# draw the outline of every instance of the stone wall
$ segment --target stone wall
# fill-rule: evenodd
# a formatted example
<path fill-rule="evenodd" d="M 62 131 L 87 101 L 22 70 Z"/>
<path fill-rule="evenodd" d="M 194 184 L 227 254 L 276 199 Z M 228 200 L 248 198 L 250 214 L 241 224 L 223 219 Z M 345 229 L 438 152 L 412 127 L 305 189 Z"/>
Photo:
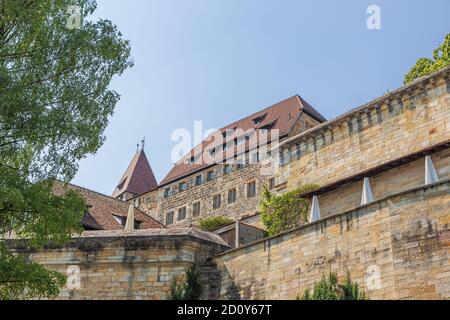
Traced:
<path fill-rule="evenodd" d="M 318 126 L 286 141 L 281 148 L 281 165 L 277 173 L 277 179 L 278 183 L 286 182 L 289 190 L 308 183 L 314 183 L 323 186 L 371 168 L 418 151 L 450 139 L 450 68 L 446 68 L 440 72 L 395 91 L 366 105 L 351 111 L 334 120 Z"/>
<path fill-rule="evenodd" d="M 224 174 L 222 164 L 214 166 L 193 175 L 182 181 L 186 181 L 188 185 L 188 189 L 184 191 L 177 191 L 178 182 L 168 186 L 172 189 L 171 195 L 166 198 L 163 195 L 165 187 L 158 189 L 157 205 L 150 201 L 146 202 L 147 195 L 143 195 L 139 207 L 161 222 L 165 223 L 165 218 L 168 212 L 174 212 L 174 223 L 170 227 L 187 227 L 191 225 L 198 225 L 199 219 L 211 217 L 226 216 L 238 220 L 250 215 L 254 215 L 258 209 L 259 205 L 259 198 L 262 185 L 266 184 L 268 177 L 260 174 L 261 164 L 247 164 L 242 170 L 232 165 L 232 171 L 228 174 Z M 253 181 L 256 183 L 256 196 L 247 199 L 247 184 Z M 228 203 L 228 191 L 236 187 L 236 201 L 233 203 Z M 177 213 L 178 209 L 186 206 L 186 219 L 179 221 L 177 219 Z M 221 194 L 221 206 L 217 209 L 213 209 L 213 196 Z M 200 202 L 200 215 L 195 218 L 193 214 L 193 203 Z M 199 186 L 195 186 L 194 180 L 197 175 L 203 175 L 203 183 Z M 211 181 L 206 180 L 207 172 L 213 170 L 215 178 Z M 152 193 L 150 196 L 155 197 Z"/>
<path fill-rule="evenodd" d="M 370 183 L 374 199 L 380 199 L 396 193 L 420 186 L 425 184 L 425 156 L 419 159 L 403 165 L 395 167 L 370 177 Z M 360 181 L 348 183 L 334 190 L 318 195 L 320 207 L 321 216 L 324 217 L 356 208 L 360 206 L 362 190 L 363 180 L 358 180 Z M 444 180 L 450 178 L 450 147 L 449 148 L 430 154 L 439 179 Z"/>
<path fill-rule="evenodd" d="M 9 241 L 8 244 L 11 248 L 48 268 L 68 275 L 68 285 L 63 288 L 57 299 L 93 299 L 98 300 L 127 299 L 149 299 L 156 300 L 167 299 L 172 279 L 182 279 L 185 275 L 185 268 L 195 263 L 202 265 L 209 257 L 227 248 L 218 236 L 192 229 L 169 230 L 165 229 L 137 230 L 131 233 L 120 231 L 97 231 L 85 232 L 82 237 L 73 239 L 68 245 L 60 247 L 49 247 L 45 250 L 37 252 L 30 251 L 23 242 Z M 205 287 L 205 293 L 210 296 L 209 287 Z"/>
<path fill-rule="evenodd" d="M 450 299 L 450 180 L 431 186 L 424 186 L 382 199 L 369 205 L 347 212 L 331 216 L 317 222 L 303 226 L 293 231 L 220 254 L 213 259 L 221 273 L 220 297 L 240 299 L 293 299 L 308 289 L 325 274 L 336 272 L 341 280 L 349 272 L 365 291 L 370 299 Z"/>

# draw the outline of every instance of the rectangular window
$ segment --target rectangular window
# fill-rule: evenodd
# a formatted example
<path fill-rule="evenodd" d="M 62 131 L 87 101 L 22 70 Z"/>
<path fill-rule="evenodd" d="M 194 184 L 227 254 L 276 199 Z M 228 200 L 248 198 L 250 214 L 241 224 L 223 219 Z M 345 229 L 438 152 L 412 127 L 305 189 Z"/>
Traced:
<path fill-rule="evenodd" d="M 209 171 L 207 174 L 207 181 L 212 181 L 214 178 L 214 171 Z"/>
<path fill-rule="evenodd" d="M 245 158 L 241 158 L 243 157 L 239 158 L 236 161 L 236 167 L 239 171 L 239 169 L 243 169 L 244 167 L 245 162 Z"/>
<path fill-rule="evenodd" d="M 166 188 L 165 190 L 164 188 L 164 198 L 168 198 L 170 195 L 170 188 Z"/>
<path fill-rule="evenodd" d="M 183 182 L 179 183 L 179 192 L 187 190 L 187 184 L 186 182 Z"/>
<path fill-rule="evenodd" d="M 174 212 L 170 212 L 166 214 L 166 225 L 170 225 L 173 224 L 174 220 Z"/>
<path fill-rule="evenodd" d="M 259 152 L 254 152 L 252 155 L 252 163 L 254 164 L 259 163 Z"/>
<path fill-rule="evenodd" d="M 255 182 L 251 182 L 247 184 L 247 198 L 255 197 L 256 193 L 256 184 Z"/>
<path fill-rule="evenodd" d="M 227 165 L 224 165 L 223 169 L 223 173 L 226 174 L 232 173 L 231 172 L 231 166 L 229 164 L 225 164 Z"/>
<path fill-rule="evenodd" d="M 217 209 L 220 208 L 221 204 L 221 195 L 215 195 L 213 198 L 213 209 Z"/>
<path fill-rule="evenodd" d="M 195 202 L 194 204 L 193 202 L 192 212 L 192 216 L 194 217 L 198 217 L 200 214 L 200 202 Z"/>
<path fill-rule="evenodd" d="M 228 192 L 228 203 L 234 203 L 236 200 L 236 189 L 234 188 L 235 189 L 230 189 Z"/>
<path fill-rule="evenodd" d="M 269 181 L 269 190 L 272 190 L 275 186 L 275 180 L 274 178 L 270 178 Z"/>
<path fill-rule="evenodd" d="M 195 185 L 198 186 L 202 184 L 202 175 L 198 175 L 197 177 L 196 175 L 195 181 Z"/>
<path fill-rule="evenodd" d="M 186 218 L 186 207 L 183 207 L 178 209 L 178 215 L 177 217 L 178 221 L 185 220 Z"/>

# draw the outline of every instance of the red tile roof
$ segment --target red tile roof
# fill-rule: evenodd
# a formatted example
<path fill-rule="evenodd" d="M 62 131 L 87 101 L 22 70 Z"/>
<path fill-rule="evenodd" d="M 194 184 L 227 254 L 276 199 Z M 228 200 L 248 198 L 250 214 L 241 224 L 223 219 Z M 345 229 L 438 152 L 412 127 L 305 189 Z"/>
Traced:
<path fill-rule="evenodd" d="M 129 203 L 121 201 L 106 195 L 84 188 L 71 184 L 65 184 L 59 181 L 55 181 L 54 189 L 55 194 L 61 195 L 65 193 L 67 189 L 74 190 L 80 193 L 86 201 L 88 208 L 82 220 L 83 225 L 91 229 L 112 230 L 120 230 L 124 228 L 114 217 L 115 216 L 126 218 L 128 214 Z M 141 229 L 164 228 L 166 227 L 156 220 L 152 218 L 137 208 L 135 210 L 135 221 L 139 223 Z"/>
<path fill-rule="evenodd" d="M 245 132 L 251 129 L 261 129 L 268 125 L 273 124 L 273 129 L 278 129 L 280 138 L 289 133 L 296 122 L 302 111 L 306 113 L 315 119 L 320 122 L 326 122 L 325 118 L 303 99 L 300 96 L 296 95 L 292 97 L 277 103 L 271 106 L 230 124 L 217 131 L 224 134 L 228 130 L 241 129 Z M 175 165 L 161 182 L 160 186 L 168 184 L 195 172 L 204 169 L 210 165 L 201 160 L 197 163 L 189 164 L 187 160 L 191 157 L 196 155 L 200 150 L 205 151 L 211 149 L 216 146 L 221 146 L 225 140 L 217 142 L 212 139 L 213 133 L 193 149 L 190 153 L 186 155 L 179 161 Z M 255 124 L 254 119 L 259 118 L 261 116 L 262 122 Z M 232 136 L 226 138 L 226 142 L 236 137 Z M 220 158 L 221 154 L 216 156 Z"/>
<path fill-rule="evenodd" d="M 117 198 L 121 195 L 126 192 L 133 194 L 133 196 L 137 196 L 150 191 L 155 190 L 158 186 L 157 182 L 148 161 L 143 149 L 134 156 L 129 166 L 120 180 L 120 181 L 113 193 L 111 197 Z"/>

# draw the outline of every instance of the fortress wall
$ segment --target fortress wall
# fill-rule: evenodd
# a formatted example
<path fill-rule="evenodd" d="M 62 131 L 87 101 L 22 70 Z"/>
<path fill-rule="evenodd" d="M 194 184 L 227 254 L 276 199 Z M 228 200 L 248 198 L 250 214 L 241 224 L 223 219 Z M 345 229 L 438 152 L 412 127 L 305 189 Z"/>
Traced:
<path fill-rule="evenodd" d="M 225 247 L 221 245 L 179 232 L 172 233 L 166 230 L 161 230 L 161 235 L 149 235 L 135 236 L 128 234 L 104 236 L 104 232 L 91 232 L 91 235 L 73 239 L 68 245 L 48 248 L 37 252 L 31 251 L 19 242 L 15 241 L 9 242 L 9 247 L 48 268 L 67 275 L 69 284 L 64 287 L 57 298 L 59 300 L 73 299 L 80 300 L 148 299 L 155 300 L 163 300 L 168 298 L 172 278 L 180 279 L 185 277 L 185 268 L 196 262 L 201 264 L 210 256 L 222 251 Z M 78 283 L 80 287 L 72 287 Z"/>
<path fill-rule="evenodd" d="M 301 227 L 293 231 L 220 254 L 213 259 L 221 273 L 220 298 L 251 299 L 293 299 L 310 287 L 325 274 L 336 272 L 341 280 L 349 272 L 365 291 L 370 299 L 450 299 L 450 180 L 435 185 L 417 188 L 382 200 L 346 213 L 338 214 Z"/>
<path fill-rule="evenodd" d="M 420 186 L 425 183 L 425 159 L 424 157 L 408 163 L 388 170 L 370 177 L 370 183 L 375 201 L 393 194 Z M 351 210 L 360 206 L 363 183 L 362 178 L 360 181 L 348 183 L 334 190 L 325 193 L 318 196 L 319 200 L 321 215 L 323 217 L 329 216 L 337 213 Z M 432 154 L 431 157 L 439 179 L 444 180 L 450 178 L 450 148 Z"/>
<path fill-rule="evenodd" d="M 283 165 L 279 169 L 277 175 L 279 183 L 287 180 L 288 190 L 304 184 L 313 183 L 323 186 L 385 163 L 421 150 L 450 139 L 450 67 L 442 72 L 411 86 L 400 89 L 392 94 L 377 100 L 356 110 L 351 111 L 335 120 L 292 138 L 282 146 L 281 150 L 284 155 L 282 161 Z"/>

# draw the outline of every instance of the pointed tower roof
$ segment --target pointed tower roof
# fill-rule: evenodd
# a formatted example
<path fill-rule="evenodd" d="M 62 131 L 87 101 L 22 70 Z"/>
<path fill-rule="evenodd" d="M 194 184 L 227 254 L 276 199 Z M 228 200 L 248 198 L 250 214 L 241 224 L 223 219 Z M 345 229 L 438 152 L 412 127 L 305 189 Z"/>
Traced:
<path fill-rule="evenodd" d="M 135 196 L 137 196 L 155 189 L 159 186 L 158 185 L 145 153 L 143 149 L 142 149 L 136 153 L 130 164 L 122 177 L 112 195 L 112 197 L 117 198 L 121 196 L 125 192 L 133 194 Z"/>

